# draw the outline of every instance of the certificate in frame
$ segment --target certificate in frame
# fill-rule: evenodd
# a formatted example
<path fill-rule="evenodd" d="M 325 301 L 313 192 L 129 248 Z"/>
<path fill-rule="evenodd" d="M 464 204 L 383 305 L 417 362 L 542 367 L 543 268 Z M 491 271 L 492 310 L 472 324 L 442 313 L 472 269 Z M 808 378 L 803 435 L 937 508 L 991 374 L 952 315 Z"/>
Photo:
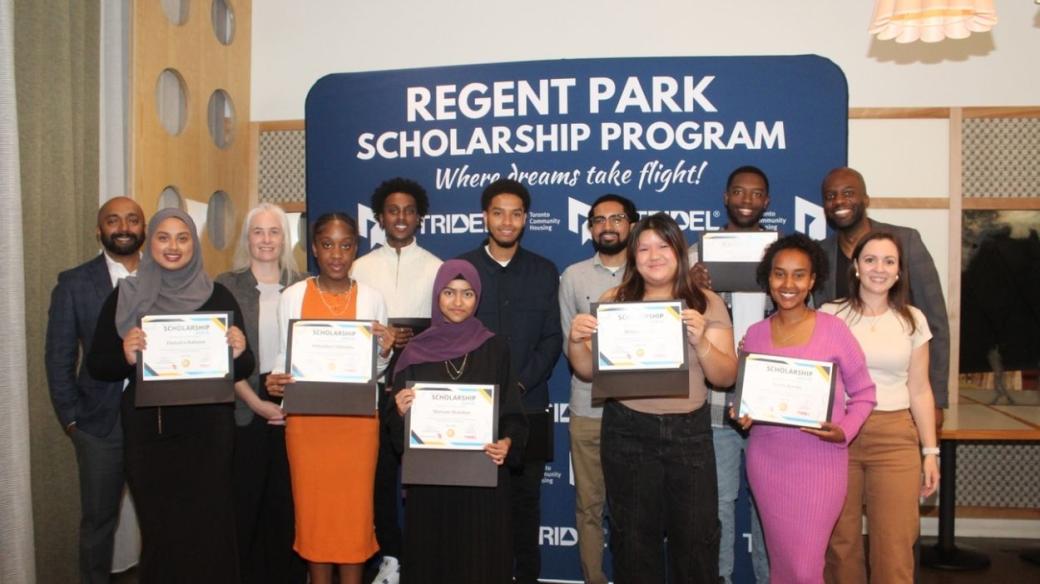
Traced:
<path fill-rule="evenodd" d="M 686 328 L 682 321 L 683 301 L 662 301 L 594 303 L 590 307 L 600 324 L 592 337 L 593 367 L 592 398 L 594 403 L 600 403 L 610 398 L 679 397 L 689 395 L 689 354 Z"/>
<path fill-rule="evenodd" d="M 737 379 L 734 399 L 738 416 L 749 415 L 755 423 L 811 428 L 822 428 L 822 422 L 829 422 L 831 418 L 838 365 L 829 362 L 753 353 L 742 353 L 739 358 Z"/>
<path fill-rule="evenodd" d="M 376 353 L 377 343 L 370 321 L 350 320 L 290 319 L 287 344 L 286 369 L 294 377 L 294 382 L 285 386 L 283 408 L 289 414 L 341 415 L 356 415 L 371 416 L 377 413 Z"/>
<path fill-rule="evenodd" d="M 149 348 L 138 352 L 136 372 L 135 406 L 142 407 L 222 403 L 234 402 L 232 348 L 227 344 L 226 333 L 233 320 L 231 311 L 207 311 L 181 314 L 154 314 L 142 316 L 138 324 L 148 336 Z"/>
<path fill-rule="evenodd" d="M 495 487 L 498 483 L 498 466 L 483 452 L 483 445 L 497 440 L 500 396 L 499 386 L 494 384 L 429 383 L 411 380 L 406 386 L 416 391 L 416 400 L 405 416 L 405 445 L 402 457 L 402 484 Z M 477 427 L 474 432 L 468 431 L 465 426 L 471 423 Z M 420 402 L 420 410 L 414 411 L 416 402 Z M 479 419 L 466 420 L 470 416 L 479 416 Z M 452 429 L 458 429 L 458 433 L 452 434 Z M 441 398 L 434 402 L 433 395 Z"/>
<path fill-rule="evenodd" d="M 769 230 L 752 232 L 728 232 L 724 231 L 703 233 L 698 243 L 698 258 L 706 267 L 711 277 L 712 288 L 717 291 L 736 292 L 762 292 L 761 288 L 757 281 L 756 274 L 757 267 L 763 256 L 766 248 L 779 238 L 778 232 Z"/>

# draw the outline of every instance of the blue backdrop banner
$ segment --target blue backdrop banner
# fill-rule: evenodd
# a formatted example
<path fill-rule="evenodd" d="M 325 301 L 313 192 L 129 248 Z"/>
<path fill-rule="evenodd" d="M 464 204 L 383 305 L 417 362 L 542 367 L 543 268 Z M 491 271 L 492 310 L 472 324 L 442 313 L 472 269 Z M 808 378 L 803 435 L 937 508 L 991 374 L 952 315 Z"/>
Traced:
<path fill-rule="evenodd" d="M 320 79 L 309 92 L 306 105 L 307 214 L 312 218 L 332 210 L 348 212 L 360 221 L 361 254 L 384 241 L 368 202 L 373 189 L 382 181 L 399 175 L 419 181 L 429 192 L 432 208 L 421 224 L 420 245 L 446 259 L 479 246 L 486 236 L 479 201 L 482 188 L 498 178 L 512 178 L 527 185 L 533 197 L 522 246 L 554 261 L 560 270 L 593 254 L 585 221 L 592 201 L 606 192 L 619 193 L 635 201 L 641 212 L 666 211 L 675 218 L 692 245 L 700 232 L 717 230 L 726 223 L 722 197 L 728 173 L 740 165 L 753 164 L 763 169 L 770 178 L 771 203 L 762 223 L 785 232 L 800 231 L 819 239 L 827 235 L 818 188 L 826 171 L 847 163 L 847 83 L 838 66 L 823 57 L 809 55 L 785 57 L 685 57 L 561 60 L 335 74 Z M 543 484 L 541 534 L 544 581 L 581 582 L 574 525 L 574 498 L 568 447 L 569 369 L 561 358 L 549 383 L 556 426 L 555 460 L 546 466 Z M 736 582 L 752 582 L 747 538 L 749 523 L 744 496 L 738 506 Z"/>

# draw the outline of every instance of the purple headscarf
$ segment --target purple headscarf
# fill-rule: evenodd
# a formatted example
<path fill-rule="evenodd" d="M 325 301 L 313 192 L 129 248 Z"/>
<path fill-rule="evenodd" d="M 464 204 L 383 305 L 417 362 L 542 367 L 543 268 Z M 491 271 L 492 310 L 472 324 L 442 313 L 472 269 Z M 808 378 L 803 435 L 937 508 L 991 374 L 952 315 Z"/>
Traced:
<path fill-rule="evenodd" d="M 481 290 L 481 282 L 475 267 L 465 260 L 454 259 L 444 262 L 439 269 L 435 278 L 433 294 L 431 326 L 409 341 L 396 364 L 394 371 L 395 375 L 410 365 L 454 359 L 464 355 L 480 346 L 495 335 L 478 320 L 473 314 L 461 323 L 452 323 L 441 311 L 439 305 L 439 296 L 448 283 L 460 276 L 473 288 L 479 305 Z"/>

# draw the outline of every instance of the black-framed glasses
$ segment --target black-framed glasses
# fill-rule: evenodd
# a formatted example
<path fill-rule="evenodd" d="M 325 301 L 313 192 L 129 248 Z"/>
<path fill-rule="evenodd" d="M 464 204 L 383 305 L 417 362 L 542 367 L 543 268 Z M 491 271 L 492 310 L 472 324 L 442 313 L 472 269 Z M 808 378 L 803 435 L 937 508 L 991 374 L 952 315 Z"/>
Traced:
<path fill-rule="evenodd" d="M 628 221 L 628 218 L 626 214 L 612 214 L 614 215 L 604 216 L 600 215 L 591 217 L 588 219 L 590 226 L 600 226 L 609 221 L 611 225 L 616 226 Z"/>

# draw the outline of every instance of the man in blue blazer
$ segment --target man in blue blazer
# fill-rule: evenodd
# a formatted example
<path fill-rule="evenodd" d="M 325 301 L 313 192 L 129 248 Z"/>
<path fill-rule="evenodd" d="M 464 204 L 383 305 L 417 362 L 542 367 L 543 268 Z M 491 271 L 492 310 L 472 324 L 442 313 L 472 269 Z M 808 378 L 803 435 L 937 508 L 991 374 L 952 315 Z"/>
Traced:
<path fill-rule="evenodd" d="M 83 583 L 109 582 L 113 551 L 113 539 L 118 519 L 124 481 L 122 435 L 119 413 L 123 384 L 97 381 L 91 377 L 82 363 L 81 356 L 89 353 L 101 307 L 119 279 L 135 272 L 140 258 L 139 251 L 145 240 L 145 216 L 137 203 L 127 197 L 116 197 L 106 202 L 98 212 L 97 235 L 104 251 L 93 259 L 59 274 L 57 284 L 52 293 L 46 337 L 45 362 L 51 399 L 59 421 L 75 447 L 79 473 L 82 515 L 80 525 L 80 574 Z"/>

